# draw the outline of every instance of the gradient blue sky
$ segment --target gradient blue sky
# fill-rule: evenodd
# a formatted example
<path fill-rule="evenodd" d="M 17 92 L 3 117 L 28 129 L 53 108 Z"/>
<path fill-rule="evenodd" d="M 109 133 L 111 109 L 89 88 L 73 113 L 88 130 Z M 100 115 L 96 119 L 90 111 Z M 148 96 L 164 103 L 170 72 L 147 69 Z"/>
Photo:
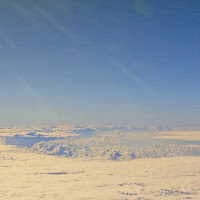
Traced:
<path fill-rule="evenodd" d="M 197 126 L 200 122 L 200 0 L 194 0 L 52 0 L 0 0 L 0 126 L 12 125 L 81 124 L 165 124 L 171 126 Z"/>

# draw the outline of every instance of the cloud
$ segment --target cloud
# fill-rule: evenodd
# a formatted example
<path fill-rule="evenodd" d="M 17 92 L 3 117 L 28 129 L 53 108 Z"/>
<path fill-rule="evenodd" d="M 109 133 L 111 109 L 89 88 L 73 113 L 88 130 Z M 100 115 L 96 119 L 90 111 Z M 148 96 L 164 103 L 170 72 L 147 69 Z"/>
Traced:
<path fill-rule="evenodd" d="M 151 90 L 151 89 L 140 77 L 135 74 L 137 73 L 134 73 L 129 70 L 128 69 L 128 68 L 121 64 L 117 62 L 115 62 L 114 61 L 113 66 L 120 70 L 123 75 L 124 75 L 129 79 L 135 82 L 137 85 L 138 86 L 144 89 L 145 90 Z"/>
<path fill-rule="evenodd" d="M 74 34 L 73 34 L 70 29 L 65 26 L 59 21 L 49 13 L 35 4 L 36 3 L 32 3 L 33 7 L 40 15 L 41 16 L 47 21 L 57 27 L 58 30 L 62 33 L 66 35 L 71 38 L 74 38 Z"/>
<path fill-rule="evenodd" d="M 17 79 L 18 83 L 23 90 L 24 91 L 29 95 L 35 98 L 38 98 L 38 95 L 37 94 L 31 86 L 26 80 L 19 77 Z"/>
<path fill-rule="evenodd" d="M 154 8 L 153 7 L 149 2 L 148 0 L 133 0 L 133 9 L 137 12 L 145 16 L 152 16 L 154 12 Z"/>
<path fill-rule="evenodd" d="M 32 111 L 33 112 L 32 117 L 34 117 L 37 112 L 40 116 L 40 120 L 42 116 L 45 117 L 45 120 L 49 119 L 49 116 L 57 116 L 57 112 L 55 108 L 52 105 L 50 99 L 48 99 L 40 92 L 42 91 L 37 90 L 35 86 L 31 84 L 30 85 L 28 77 L 24 77 L 26 78 L 19 76 L 16 72 L 16 76 L 15 77 L 18 84 L 22 92 L 28 97 L 29 101 L 29 105 L 33 105 L 28 109 L 27 113 L 28 112 Z M 20 100 L 24 101 L 23 98 Z M 25 97 L 25 101 L 27 100 Z M 26 118 L 29 119 L 29 118 L 30 117 Z"/>
<path fill-rule="evenodd" d="M 6 35 L 0 32 L 0 38 L 2 38 L 2 39 L 5 43 L 11 47 L 15 47 L 15 44 L 10 37 L 7 36 L 9 35 Z"/>
<path fill-rule="evenodd" d="M 30 0 L 28 1 L 24 1 L 24 5 L 22 3 L 10 1 L 6 1 L 6 2 L 9 6 L 13 8 L 17 11 L 27 19 L 33 24 L 37 26 L 38 26 L 42 23 L 52 24 L 57 30 L 68 37 L 73 38 L 75 37 L 71 30 L 63 24 L 52 15 L 48 12 L 37 5 L 32 1 Z M 27 4 L 28 2 L 28 7 L 30 7 L 28 10 L 25 6 L 24 7 L 25 3 Z"/>
<path fill-rule="evenodd" d="M 41 23 L 40 22 L 34 18 L 32 14 L 28 9 L 23 6 L 22 5 L 22 4 L 15 2 L 7 1 L 6 3 L 11 7 L 15 9 L 17 11 L 23 16 L 26 18 L 24 19 L 26 19 L 33 24 L 37 26 Z"/>

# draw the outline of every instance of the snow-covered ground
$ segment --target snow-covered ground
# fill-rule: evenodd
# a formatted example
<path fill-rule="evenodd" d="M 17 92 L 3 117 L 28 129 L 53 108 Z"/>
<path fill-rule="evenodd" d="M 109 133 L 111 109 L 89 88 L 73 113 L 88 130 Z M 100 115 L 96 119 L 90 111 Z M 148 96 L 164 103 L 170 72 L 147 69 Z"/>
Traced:
<path fill-rule="evenodd" d="M 17 128 L 1 128 L 0 151 L 0 199 L 4 200 L 21 199 L 51 199 L 55 200 L 59 199 L 63 200 L 84 199 L 114 200 L 145 199 L 166 199 L 170 200 L 177 199 L 200 199 L 200 136 L 198 131 L 171 131 L 165 127 L 128 127 L 120 126 L 100 127 L 96 126 L 84 127 L 73 126 L 57 127 L 51 127 Z M 13 146 L 15 144 L 19 146 Z"/>

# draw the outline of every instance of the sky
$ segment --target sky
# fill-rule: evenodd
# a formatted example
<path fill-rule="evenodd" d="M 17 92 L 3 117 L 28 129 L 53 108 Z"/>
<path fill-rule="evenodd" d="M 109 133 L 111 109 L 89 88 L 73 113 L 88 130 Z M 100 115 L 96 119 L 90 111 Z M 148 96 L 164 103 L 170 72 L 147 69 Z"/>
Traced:
<path fill-rule="evenodd" d="M 0 126 L 26 125 L 87 124 L 140 124 L 145 125 L 162 124 L 172 126 L 198 126 L 200 122 L 200 26 L 200 0 L 78 0 L 0 0 Z"/>

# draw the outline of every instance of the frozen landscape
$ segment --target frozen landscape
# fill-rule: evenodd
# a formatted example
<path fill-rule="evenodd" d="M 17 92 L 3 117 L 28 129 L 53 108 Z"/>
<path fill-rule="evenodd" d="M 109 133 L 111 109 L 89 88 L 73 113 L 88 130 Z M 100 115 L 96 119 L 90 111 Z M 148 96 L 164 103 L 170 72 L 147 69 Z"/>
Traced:
<path fill-rule="evenodd" d="M 1 183 L 0 188 L 0 199 L 10 200 L 25 199 L 99 199 L 127 200 L 136 199 L 166 199 L 170 200 L 175 199 L 194 199 L 198 200 L 200 197 L 200 135 L 198 131 L 173 131 L 165 127 L 137 127 L 133 126 L 129 127 L 121 126 L 90 126 L 86 127 L 70 126 L 51 126 L 53 127 L 1 128 L 0 165 L 1 170 L 0 177 Z"/>

